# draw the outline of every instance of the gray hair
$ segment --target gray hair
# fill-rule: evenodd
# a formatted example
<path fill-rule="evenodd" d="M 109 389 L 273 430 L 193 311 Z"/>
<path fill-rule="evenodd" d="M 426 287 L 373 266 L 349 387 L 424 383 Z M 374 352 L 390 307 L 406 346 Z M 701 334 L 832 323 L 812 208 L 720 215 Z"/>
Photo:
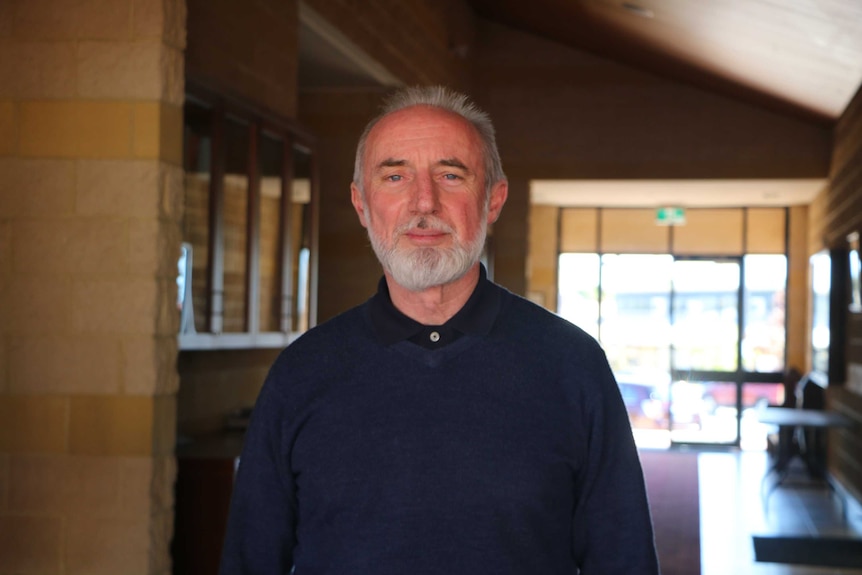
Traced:
<path fill-rule="evenodd" d="M 467 120 L 476 130 L 483 144 L 486 200 L 490 198 L 490 192 L 495 184 L 506 179 L 497 147 L 494 128 L 489 115 L 474 104 L 467 95 L 459 93 L 442 86 L 415 86 L 400 90 L 389 96 L 384 102 L 381 114 L 369 122 L 360 137 L 356 151 L 353 181 L 364 197 L 363 162 L 368 137 L 373 128 L 385 117 L 400 110 L 414 106 L 428 106 L 438 108 L 455 114 Z"/>

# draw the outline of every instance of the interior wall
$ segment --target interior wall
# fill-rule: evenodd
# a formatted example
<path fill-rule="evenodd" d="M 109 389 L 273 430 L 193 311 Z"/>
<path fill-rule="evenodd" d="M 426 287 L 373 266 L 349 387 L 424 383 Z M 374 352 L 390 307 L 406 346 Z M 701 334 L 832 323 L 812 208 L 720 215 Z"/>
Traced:
<path fill-rule="evenodd" d="M 331 24 L 404 85 L 429 85 L 440 84 L 459 89 L 468 89 L 471 82 L 470 62 L 474 41 L 474 14 L 464 0 L 423 0 L 375 2 L 358 2 L 351 0 L 303 0 L 305 4 Z"/>
<path fill-rule="evenodd" d="M 177 434 L 186 437 L 200 437 L 225 429 L 228 415 L 234 410 L 253 406 L 265 378 L 280 349 L 261 349 L 257 350 L 184 351 L 179 354 L 178 371 L 182 377 L 177 409 Z"/>
<path fill-rule="evenodd" d="M 475 87 L 496 122 L 504 167 L 516 174 L 526 173 L 532 179 L 766 178 L 825 177 L 829 168 L 831 137 L 829 129 L 773 113 L 763 109 L 639 71 L 498 25 L 482 21 L 479 31 L 479 50 Z"/>
<path fill-rule="evenodd" d="M 846 248 L 846 236 L 853 231 L 862 233 L 862 128 L 862 90 L 856 94 L 834 130 L 834 148 L 828 188 L 816 201 L 817 210 L 812 214 L 812 232 L 811 237 L 812 253 L 822 248 Z M 858 458 L 862 450 L 862 314 L 849 312 L 845 304 L 842 308 L 847 340 L 839 343 L 845 345 L 846 363 L 846 382 L 830 382 L 828 395 L 831 407 L 851 417 L 857 424 L 855 428 L 832 432 L 830 438 L 830 471 L 858 498 L 862 498 L 862 461 Z"/>
<path fill-rule="evenodd" d="M 251 2 L 196 0 L 186 0 L 188 13 L 186 60 L 186 76 L 225 95 L 238 97 L 284 118 L 293 119 L 296 115 L 298 51 L 298 0 L 258 0 Z"/>
<path fill-rule="evenodd" d="M 788 366 L 796 367 L 803 373 L 811 367 L 811 343 L 810 339 L 811 327 L 810 319 L 808 241 L 809 206 L 792 206 L 789 211 L 787 242 L 788 260 L 788 290 L 786 302 L 788 311 L 786 318 L 787 334 L 786 345 Z"/>
<path fill-rule="evenodd" d="M 0 570 L 4 573 L 169 574 L 173 505 L 177 333 L 176 280 L 182 198 L 181 150 L 185 13 L 183 0 L 118 0 L 83 2 L 47 0 L 38 2 L 0 2 L 0 416 Z"/>

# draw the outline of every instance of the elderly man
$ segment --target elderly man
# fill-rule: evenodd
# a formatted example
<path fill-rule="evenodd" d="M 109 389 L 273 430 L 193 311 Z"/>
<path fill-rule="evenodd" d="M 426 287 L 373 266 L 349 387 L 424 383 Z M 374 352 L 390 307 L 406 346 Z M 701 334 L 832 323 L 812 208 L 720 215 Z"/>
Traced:
<path fill-rule="evenodd" d="M 642 473 L 623 403 L 602 349 L 580 329 L 489 281 L 480 260 L 488 225 L 497 219 L 508 195 L 490 119 L 462 95 L 440 88 L 411 88 L 397 94 L 363 133 L 357 151 L 351 199 L 384 271 L 377 292 L 369 301 L 309 331 L 286 349 L 275 362 L 255 406 L 236 479 L 221 569 L 223 574 L 370 575 L 479 574 L 563 575 L 649 575 L 659 573 Z"/>

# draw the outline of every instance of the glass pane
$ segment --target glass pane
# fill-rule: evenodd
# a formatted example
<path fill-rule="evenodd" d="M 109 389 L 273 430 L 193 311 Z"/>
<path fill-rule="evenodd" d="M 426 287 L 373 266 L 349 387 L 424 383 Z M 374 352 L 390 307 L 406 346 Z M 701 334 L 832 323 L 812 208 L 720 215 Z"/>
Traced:
<path fill-rule="evenodd" d="M 243 332 L 247 330 L 246 319 L 247 257 L 249 173 L 249 125 L 233 119 L 227 119 L 225 125 L 225 172 L 223 181 L 224 199 L 224 303 L 223 332 Z"/>
<path fill-rule="evenodd" d="M 183 235 L 184 245 L 180 265 L 183 271 L 182 288 L 178 302 L 181 314 L 181 332 L 188 333 L 208 331 L 207 324 L 209 229 L 209 208 L 212 149 L 212 110 L 189 101 L 184 107 L 184 155 L 184 192 Z M 191 273 L 184 272 L 190 269 Z"/>
<path fill-rule="evenodd" d="M 599 313 L 599 282 L 600 262 L 598 254 L 590 253 L 564 253 L 559 256 L 558 265 L 558 315 L 573 323 L 597 339 L 598 335 Z"/>
<path fill-rule="evenodd" d="M 830 256 L 828 251 L 823 251 L 812 256 L 810 260 L 810 267 L 812 286 L 812 333 L 811 337 L 812 351 L 812 369 L 823 374 L 828 374 L 828 362 L 830 339 L 830 327 L 829 316 L 830 312 L 831 264 Z"/>
<path fill-rule="evenodd" d="M 785 292 L 787 276 L 787 263 L 785 255 L 749 255 L 744 258 L 745 281 L 744 298 L 744 324 L 742 346 L 742 362 L 744 370 L 756 372 L 781 372 L 784 368 L 785 346 Z"/>
<path fill-rule="evenodd" d="M 282 192 L 283 178 L 284 142 L 280 139 L 263 134 L 260 143 L 260 239 L 259 301 L 260 317 L 259 329 L 264 332 L 273 332 L 280 331 L 281 271 L 280 259 L 281 255 L 280 237 Z"/>
<path fill-rule="evenodd" d="M 670 324 L 669 308 L 671 277 L 673 258 L 667 255 L 606 254 L 601 257 L 601 274 L 600 339 L 615 373 L 637 372 L 637 379 L 655 380 L 665 378 L 669 370 Z"/>
<path fill-rule="evenodd" d="M 734 372 L 737 368 L 738 320 L 738 293 L 740 285 L 739 263 L 732 261 L 706 261 L 678 260 L 673 265 L 673 286 L 674 290 L 673 321 L 674 368 L 681 370 L 702 370 Z"/>
<path fill-rule="evenodd" d="M 679 380 L 674 382 L 671 392 L 672 439 L 677 442 L 714 443 L 735 443 L 737 435 L 736 382 L 714 381 L 706 382 Z M 721 406 L 710 399 L 713 395 L 721 402 Z"/>
<path fill-rule="evenodd" d="M 669 424 L 667 395 L 666 391 L 669 383 L 670 318 L 669 311 L 672 256 L 665 255 L 605 254 L 601 258 L 601 271 L 600 340 L 607 354 L 626 406 L 638 445 L 645 447 L 667 446 Z"/>
<path fill-rule="evenodd" d="M 307 330 L 309 326 L 310 282 L 310 261 L 312 242 L 311 220 L 312 216 L 311 189 L 311 154 L 304 150 L 295 147 L 293 154 L 293 165 L 294 177 L 292 182 L 291 197 L 292 205 L 291 214 L 292 220 L 290 228 L 293 249 L 292 258 L 293 297 L 292 330 L 300 332 Z"/>
<path fill-rule="evenodd" d="M 848 270 L 850 281 L 850 310 L 857 313 L 862 311 L 862 259 L 860 259 L 860 236 L 858 232 L 853 232 L 847 236 L 848 246 L 849 267 Z"/>
<path fill-rule="evenodd" d="M 757 409 L 761 406 L 770 405 L 777 406 L 784 405 L 787 391 L 784 383 L 744 383 L 742 396 L 743 406 L 740 431 L 740 447 L 745 450 L 767 450 L 767 436 L 774 431 L 773 426 L 761 423 L 757 420 Z"/>

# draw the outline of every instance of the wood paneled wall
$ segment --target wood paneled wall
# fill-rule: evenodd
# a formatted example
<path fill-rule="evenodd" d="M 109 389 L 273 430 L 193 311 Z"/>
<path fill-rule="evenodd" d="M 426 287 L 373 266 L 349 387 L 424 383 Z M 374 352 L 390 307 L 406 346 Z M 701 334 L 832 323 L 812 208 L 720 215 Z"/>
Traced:
<path fill-rule="evenodd" d="M 375 2 L 348 0 L 303 0 L 304 4 L 336 28 L 405 85 L 421 84 L 425 85 L 442 84 L 458 89 L 468 89 L 470 82 L 469 58 L 473 52 L 475 17 L 473 12 L 464 0 L 423 0 Z"/>
<path fill-rule="evenodd" d="M 862 90 L 853 99 L 834 130 L 834 146 L 829 188 L 816 200 L 817 211 L 812 220 L 813 233 L 811 239 L 812 249 L 846 247 L 846 236 L 853 231 L 862 232 Z M 843 344 L 846 356 L 846 382 L 831 382 L 828 395 L 831 407 L 852 417 L 857 423 L 855 428 L 832 433 L 830 440 L 830 470 L 858 499 L 862 499 L 862 412 L 862 314 L 849 312 L 847 305 L 842 305 L 846 340 Z"/>
<path fill-rule="evenodd" d="M 495 120 L 504 167 L 509 175 L 523 175 L 531 179 L 766 178 L 822 178 L 828 173 L 831 135 L 829 128 L 772 113 L 751 105 L 636 70 L 489 22 L 479 21 L 474 93 Z"/>
<path fill-rule="evenodd" d="M 187 27 L 186 75 L 200 84 L 217 90 L 224 95 L 241 98 L 263 110 L 271 111 L 285 118 L 296 118 L 298 57 L 298 0 L 258 0 L 254 2 L 211 2 L 207 0 L 186 0 L 188 14 Z"/>

